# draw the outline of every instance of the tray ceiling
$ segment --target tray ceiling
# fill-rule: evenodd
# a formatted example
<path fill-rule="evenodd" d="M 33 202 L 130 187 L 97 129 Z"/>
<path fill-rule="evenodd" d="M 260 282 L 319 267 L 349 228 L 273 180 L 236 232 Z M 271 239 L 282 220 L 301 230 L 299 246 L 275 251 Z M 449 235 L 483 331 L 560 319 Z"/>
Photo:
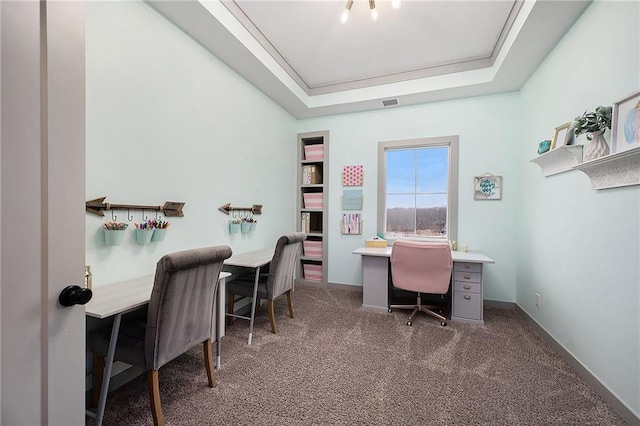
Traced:
<path fill-rule="evenodd" d="M 403 0 L 399 9 L 393 9 L 389 1 L 377 1 L 378 21 L 372 21 L 367 0 L 355 0 L 347 23 L 339 21 L 347 2 L 328 0 L 282 1 L 264 0 L 208 1 L 186 0 L 177 1 L 149 0 L 151 5 L 236 71 L 298 118 L 382 108 L 391 103 L 392 107 L 470 96 L 518 90 L 590 3 L 581 0 L 553 1 L 476 0 L 418 1 Z"/>

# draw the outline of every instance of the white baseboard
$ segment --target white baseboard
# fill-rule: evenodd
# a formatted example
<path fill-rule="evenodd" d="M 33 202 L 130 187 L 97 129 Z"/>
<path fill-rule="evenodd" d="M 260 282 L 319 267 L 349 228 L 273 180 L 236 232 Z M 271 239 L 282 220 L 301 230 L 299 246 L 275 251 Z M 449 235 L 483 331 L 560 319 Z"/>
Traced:
<path fill-rule="evenodd" d="M 531 316 L 519 305 L 516 304 L 516 311 L 522 315 L 532 326 L 535 330 L 563 359 L 569 363 L 579 376 L 583 378 L 596 393 L 629 425 L 633 425 L 640 426 L 640 415 L 637 414 L 622 401 L 605 385 L 561 344 L 551 335 Z"/>

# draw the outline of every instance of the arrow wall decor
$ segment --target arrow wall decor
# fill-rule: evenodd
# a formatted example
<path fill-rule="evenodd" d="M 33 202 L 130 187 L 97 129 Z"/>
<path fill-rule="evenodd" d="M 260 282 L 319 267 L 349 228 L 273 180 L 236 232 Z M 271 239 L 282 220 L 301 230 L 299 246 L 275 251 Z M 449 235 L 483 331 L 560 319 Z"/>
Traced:
<path fill-rule="evenodd" d="M 95 199 L 86 202 L 86 211 L 100 216 L 104 216 L 104 210 L 150 210 L 162 212 L 167 217 L 183 217 L 184 215 L 182 209 L 186 203 L 180 202 L 165 202 L 163 206 L 158 205 L 152 206 L 121 204 L 104 203 L 105 197 Z"/>
<path fill-rule="evenodd" d="M 250 212 L 253 214 L 261 214 L 262 212 L 262 205 L 259 205 L 255 204 L 251 207 L 232 207 L 230 203 L 228 203 L 218 208 L 220 209 L 219 210 L 228 215 L 229 215 L 231 211 L 245 211 Z"/>

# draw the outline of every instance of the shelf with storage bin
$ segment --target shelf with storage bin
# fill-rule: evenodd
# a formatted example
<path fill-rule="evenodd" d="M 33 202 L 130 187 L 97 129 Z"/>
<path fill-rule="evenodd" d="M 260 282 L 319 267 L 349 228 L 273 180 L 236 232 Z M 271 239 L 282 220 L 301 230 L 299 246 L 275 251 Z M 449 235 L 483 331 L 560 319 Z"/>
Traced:
<path fill-rule="evenodd" d="M 328 229 L 327 223 L 328 217 L 328 181 L 327 177 L 329 172 L 328 157 L 329 131 L 322 131 L 298 134 L 297 139 L 298 144 L 297 179 L 298 186 L 297 209 L 297 229 L 307 235 L 307 240 L 303 242 L 301 249 L 296 276 L 297 280 L 312 283 L 326 283 L 328 267 L 327 263 L 328 241 L 327 235 Z"/>
<path fill-rule="evenodd" d="M 583 161 L 583 145 L 570 145 L 568 146 L 562 146 L 542 154 L 529 161 L 538 165 L 541 169 L 543 176 L 550 176 L 572 170 L 572 168 Z"/>
<path fill-rule="evenodd" d="M 592 189 L 607 189 L 627 186 L 640 185 L 640 146 L 632 149 L 612 154 L 605 156 L 573 166 L 573 169 L 578 170 L 586 174 L 591 181 Z"/>

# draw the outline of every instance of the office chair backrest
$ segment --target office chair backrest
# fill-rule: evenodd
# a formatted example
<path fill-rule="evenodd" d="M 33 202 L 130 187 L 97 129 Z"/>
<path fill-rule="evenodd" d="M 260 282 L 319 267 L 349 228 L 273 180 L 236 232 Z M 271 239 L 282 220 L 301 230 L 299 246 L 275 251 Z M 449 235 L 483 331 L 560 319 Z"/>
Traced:
<path fill-rule="evenodd" d="M 278 239 L 272 260 L 269 267 L 269 275 L 267 281 L 267 293 L 268 299 L 272 300 L 289 290 L 293 287 L 293 272 L 297 255 L 301 244 L 306 238 L 305 233 L 295 233 L 282 236 Z"/>
<path fill-rule="evenodd" d="M 449 287 L 453 263 L 449 243 L 427 242 L 399 240 L 392 245 L 391 266 L 393 285 L 398 288 L 422 293 L 439 294 L 445 294 Z"/>
<path fill-rule="evenodd" d="M 220 273 L 224 260 L 230 257 L 232 252 L 229 246 L 216 246 L 183 251 L 165 255 L 157 262 L 154 284 L 149 305 L 144 347 L 146 368 L 155 370 L 196 345 L 212 337 L 213 333 L 213 317 L 215 297 Z"/>

